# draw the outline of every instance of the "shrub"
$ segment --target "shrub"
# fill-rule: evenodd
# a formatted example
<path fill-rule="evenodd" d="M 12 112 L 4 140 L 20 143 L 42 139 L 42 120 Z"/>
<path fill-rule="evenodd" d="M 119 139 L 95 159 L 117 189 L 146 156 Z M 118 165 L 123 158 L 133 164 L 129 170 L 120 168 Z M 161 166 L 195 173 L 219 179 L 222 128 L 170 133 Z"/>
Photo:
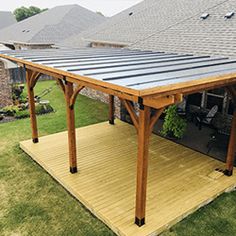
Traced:
<path fill-rule="evenodd" d="M 15 114 L 15 118 L 17 119 L 21 119 L 29 117 L 30 115 L 28 110 L 20 110 L 22 111 L 17 111 Z"/>
<path fill-rule="evenodd" d="M 174 105 L 169 107 L 165 110 L 165 116 L 164 121 L 163 128 L 161 132 L 162 135 L 165 136 L 173 137 L 178 138 L 182 138 L 186 130 L 186 128 L 187 124 L 185 120 L 178 115 L 177 111 L 177 107 L 178 106 Z"/>
<path fill-rule="evenodd" d="M 49 112 L 53 112 L 53 109 L 50 104 L 37 104 L 36 107 L 36 113 L 37 115 L 51 113 Z"/>
<path fill-rule="evenodd" d="M 18 106 L 12 105 L 4 107 L 1 111 L 6 115 L 9 116 L 14 116 L 16 112 L 20 111 L 19 110 Z"/>
<path fill-rule="evenodd" d="M 44 105 L 40 104 L 36 104 L 36 105 L 35 109 L 36 115 L 46 114 L 52 112 L 53 112 L 53 108 L 48 104 Z M 25 110 L 20 110 L 15 113 L 15 118 L 20 119 L 26 118 L 30 116 L 29 110 L 27 109 Z"/>

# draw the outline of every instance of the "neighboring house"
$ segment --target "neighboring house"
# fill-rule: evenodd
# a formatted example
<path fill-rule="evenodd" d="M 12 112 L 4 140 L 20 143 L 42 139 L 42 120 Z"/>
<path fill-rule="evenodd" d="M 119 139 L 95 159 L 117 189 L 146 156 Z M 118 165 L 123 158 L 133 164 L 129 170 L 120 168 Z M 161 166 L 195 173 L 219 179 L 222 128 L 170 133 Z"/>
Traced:
<path fill-rule="evenodd" d="M 118 14 L 99 26 L 67 39 L 63 43 L 68 46 L 87 46 L 126 47 L 133 49 L 160 51 L 184 54 L 184 53 L 200 55 L 236 57 L 236 0 L 175 0 L 146 0 Z M 223 90 L 214 90 L 189 96 L 188 100 L 190 104 L 204 107 L 210 109 L 214 104 L 218 104 L 220 112 L 232 114 L 233 109 L 228 94 Z"/>
<path fill-rule="evenodd" d="M 77 5 L 68 5 L 64 6 L 59 6 L 46 11 L 0 30 L 0 42 L 9 48 L 14 49 L 34 49 L 51 48 L 55 44 L 66 38 L 95 26 L 105 21 L 107 19 L 99 14 L 98 14 Z M 11 83 L 14 79 L 21 82 L 24 78 L 24 73 L 13 66 L 8 70 L 6 63 L 0 62 L 0 107 L 4 106 L 11 103 Z M 1 45 L 0 50 L 5 50 Z"/>
<path fill-rule="evenodd" d="M 0 30 L 13 24 L 16 23 L 16 20 L 14 16 L 11 12 L 1 11 L 0 12 Z"/>
<path fill-rule="evenodd" d="M 64 44 L 71 47 L 85 45 L 91 43 L 96 46 L 96 44 L 123 46 L 129 46 L 138 41 L 141 41 L 155 34 L 160 34 L 167 29 L 177 24 L 180 24 L 185 21 L 194 16 L 198 17 L 202 12 L 226 1 L 224 0 L 176 0 L 146 0 L 112 17 L 107 21 L 100 25 L 87 31 L 81 33 L 65 40 Z"/>
<path fill-rule="evenodd" d="M 0 42 L 14 49 L 39 48 L 47 48 L 73 35 L 78 34 L 105 21 L 106 18 L 96 13 L 82 7 L 78 5 L 67 5 L 65 6 L 58 6 L 26 19 L 22 21 L 1 30 L 0 31 Z"/>

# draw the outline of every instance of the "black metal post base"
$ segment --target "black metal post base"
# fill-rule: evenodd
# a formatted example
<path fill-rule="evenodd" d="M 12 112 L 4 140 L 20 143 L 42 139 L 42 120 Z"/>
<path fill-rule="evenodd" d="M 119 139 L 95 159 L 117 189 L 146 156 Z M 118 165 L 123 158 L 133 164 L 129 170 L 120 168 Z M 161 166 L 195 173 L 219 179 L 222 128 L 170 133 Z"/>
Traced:
<path fill-rule="evenodd" d="M 115 124 L 114 119 L 110 120 L 109 119 L 109 124 L 114 125 Z"/>
<path fill-rule="evenodd" d="M 140 227 L 144 225 L 145 223 L 145 218 L 139 219 L 136 217 L 135 220 L 135 224 L 139 226 Z"/>
<path fill-rule="evenodd" d="M 33 143 L 38 143 L 39 141 L 39 139 L 38 138 L 34 138 L 32 139 Z"/>
<path fill-rule="evenodd" d="M 70 167 L 70 172 L 73 174 L 78 172 L 77 167 Z"/>
<path fill-rule="evenodd" d="M 228 169 L 224 170 L 224 175 L 228 176 L 232 176 L 233 174 L 233 170 L 226 170 Z"/>

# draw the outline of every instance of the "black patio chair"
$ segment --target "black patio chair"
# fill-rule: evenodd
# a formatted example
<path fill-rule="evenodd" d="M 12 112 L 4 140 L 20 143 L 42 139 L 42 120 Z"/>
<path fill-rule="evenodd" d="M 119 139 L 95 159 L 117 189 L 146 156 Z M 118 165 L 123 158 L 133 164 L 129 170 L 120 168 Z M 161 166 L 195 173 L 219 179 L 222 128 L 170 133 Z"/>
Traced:
<path fill-rule="evenodd" d="M 200 111 L 196 113 L 196 118 L 195 116 L 196 122 L 200 131 L 202 128 L 203 123 L 205 125 L 211 125 L 211 123 L 213 119 L 217 113 L 218 109 L 218 106 L 216 105 L 214 106 L 213 106 L 209 112 L 205 112 L 200 110 Z"/>

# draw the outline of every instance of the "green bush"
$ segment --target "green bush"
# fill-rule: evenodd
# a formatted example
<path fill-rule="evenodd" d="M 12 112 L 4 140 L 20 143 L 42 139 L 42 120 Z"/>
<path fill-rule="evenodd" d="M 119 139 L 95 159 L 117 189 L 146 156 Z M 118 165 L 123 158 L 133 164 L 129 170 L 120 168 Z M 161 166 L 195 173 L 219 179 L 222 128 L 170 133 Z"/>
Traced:
<path fill-rule="evenodd" d="M 35 109 L 36 115 L 46 114 L 52 112 L 53 112 L 53 108 L 48 104 L 44 105 L 38 104 L 37 103 Z M 30 116 L 29 110 L 27 109 L 25 110 L 20 110 L 15 113 L 15 118 L 20 119 L 26 118 Z"/>
<path fill-rule="evenodd" d="M 15 118 L 17 119 L 21 119 L 26 118 L 30 116 L 29 111 L 28 109 L 26 110 L 17 111 L 15 114 Z"/>
<path fill-rule="evenodd" d="M 51 113 L 49 112 L 53 112 L 53 109 L 50 104 L 44 104 L 46 105 L 38 104 L 36 106 L 36 113 L 37 115 Z"/>
<path fill-rule="evenodd" d="M 164 121 L 163 128 L 161 132 L 162 135 L 165 136 L 173 137 L 178 138 L 182 138 L 186 130 L 187 124 L 185 120 L 178 115 L 177 111 L 177 107 L 178 106 L 174 105 L 169 107 L 165 110 L 165 116 Z"/>
<path fill-rule="evenodd" d="M 19 110 L 18 106 L 12 105 L 4 107 L 1 111 L 6 115 L 9 116 L 14 116 L 16 112 L 20 111 Z"/>

